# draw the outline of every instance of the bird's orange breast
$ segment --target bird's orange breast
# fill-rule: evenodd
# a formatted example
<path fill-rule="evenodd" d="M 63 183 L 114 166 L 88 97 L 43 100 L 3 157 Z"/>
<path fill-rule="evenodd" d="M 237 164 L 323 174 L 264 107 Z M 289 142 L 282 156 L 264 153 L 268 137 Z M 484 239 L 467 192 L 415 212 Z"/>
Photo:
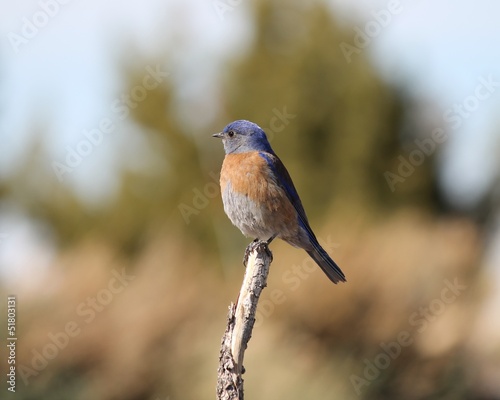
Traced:
<path fill-rule="evenodd" d="M 279 186 L 275 176 L 269 167 L 266 160 L 256 152 L 243 153 L 226 155 L 222 167 L 220 181 L 222 194 L 230 183 L 232 191 L 246 197 L 262 207 L 272 212 L 280 211 L 280 218 L 291 221 L 296 221 L 296 213 L 293 206 L 287 197 L 282 187 Z"/>

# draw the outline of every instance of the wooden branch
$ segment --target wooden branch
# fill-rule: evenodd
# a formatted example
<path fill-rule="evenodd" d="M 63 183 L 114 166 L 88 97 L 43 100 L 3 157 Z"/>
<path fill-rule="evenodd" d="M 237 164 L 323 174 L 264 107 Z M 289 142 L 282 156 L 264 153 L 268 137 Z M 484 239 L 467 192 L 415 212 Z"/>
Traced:
<path fill-rule="evenodd" d="M 238 299 L 236 304 L 230 303 L 226 329 L 222 339 L 219 360 L 217 387 L 217 400 L 243 400 L 243 381 L 242 376 L 244 372 L 243 363 L 244 354 L 252 333 L 258 301 L 261 293 L 267 283 L 267 278 L 272 260 L 272 255 L 266 242 L 253 242 L 246 249 L 246 271 Z"/>

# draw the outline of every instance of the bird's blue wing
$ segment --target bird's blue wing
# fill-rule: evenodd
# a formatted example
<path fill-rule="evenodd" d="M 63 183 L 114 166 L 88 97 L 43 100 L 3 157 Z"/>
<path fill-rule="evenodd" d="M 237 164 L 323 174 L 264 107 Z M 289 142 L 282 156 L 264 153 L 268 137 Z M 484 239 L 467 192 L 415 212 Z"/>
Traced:
<path fill-rule="evenodd" d="M 306 250 L 308 253 L 322 269 L 332 282 L 337 283 L 346 281 L 345 276 L 340 268 L 331 258 L 326 251 L 322 248 L 309 225 L 308 220 L 300 199 L 289 174 L 282 162 L 274 153 L 263 152 L 259 152 L 259 155 L 264 158 L 272 173 L 275 177 L 278 184 L 284 191 L 297 212 L 298 220 L 299 225 L 307 232 L 312 248 Z"/>
<path fill-rule="evenodd" d="M 299 223 L 307 232 L 312 238 L 316 239 L 314 234 L 310 228 L 306 214 L 298 194 L 291 178 L 286 168 L 279 158 L 274 154 L 266 152 L 259 152 L 259 155 L 264 158 L 271 171 L 274 175 L 279 186 L 283 188 L 288 198 L 297 212 Z"/>

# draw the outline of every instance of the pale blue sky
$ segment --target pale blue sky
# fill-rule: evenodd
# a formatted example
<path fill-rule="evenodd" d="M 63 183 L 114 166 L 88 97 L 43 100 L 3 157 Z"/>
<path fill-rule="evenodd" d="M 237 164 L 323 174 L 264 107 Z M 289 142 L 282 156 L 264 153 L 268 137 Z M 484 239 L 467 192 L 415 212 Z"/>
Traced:
<path fill-rule="evenodd" d="M 194 106 L 217 90 L 217 76 L 221 60 L 239 54 L 252 35 L 245 3 L 237 6 L 220 17 L 214 7 L 218 2 L 197 0 L 184 1 L 138 0 L 100 2 L 93 0 L 82 2 L 74 0 L 62 5 L 32 39 L 16 53 L 9 41 L 9 32 L 20 33 L 25 18 L 33 19 L 42 8 L 37 1 L 24 0 L 16 3 L 4 1 L 0 18 L 0 135 L 3 144 L 0 149 L 0 178 L 10 173 L 22 160 L 23 151 L 33 136 L 31 123 L 44 122 L 51 128 L 47 142 L 49 170 L 51 160 L 63 160 L 66 146 L 75 146 L 82 138 L 82 129 L 90 129 L 110 113 L 110 103 L 125 90 L 116 67 L 118 58 L 123 56 L 129 47 L 137 48 L 144 55 L 158 54 L 172 46 L 178 49 L 164 65 L 181 89 L 181 101 Z M 500 13 L 500 3 L 492 0 L 466 1 L 446 0 L 440 1 L 399 1 L 400 10 L 365 49 L 384 78 L 391 83 L 406 86 L 415 98 L 430 99 L 445 110 L 461 102 L 473 93 L 481 77 L 493 76 L 500 82 L 500 25 L 497 18 Z M 451 130 L 441 161 L 442 182 L 450 198 L 458 205 L 471 204 L 487 186 L 499 168 L 497 155 L 500 148 L 499 121 L 500 90 L 481 102 L 476 111 L 466 118 L 458 129 Z M 126 152 L 125 139 L 140 145 L 137 129 L 125 120 L 119 129 L 120 135 L 114 135 L 97 149 L 94 154 L 65 180 L 92 203 L 115 189 L 114 167 L 119 161 L 116 146 Z M 331 4 L 346 27 L 351 23 L 362 29 L 375 18 L 373 12 L 388 8 L 389 1 L 347 0 L 331 0 Z M 195 133 L 211 122 L 218 109 L 216 104 L 209 114 L 185 119 Z M 89 178 L 97 192 L 89 194 Z"/>

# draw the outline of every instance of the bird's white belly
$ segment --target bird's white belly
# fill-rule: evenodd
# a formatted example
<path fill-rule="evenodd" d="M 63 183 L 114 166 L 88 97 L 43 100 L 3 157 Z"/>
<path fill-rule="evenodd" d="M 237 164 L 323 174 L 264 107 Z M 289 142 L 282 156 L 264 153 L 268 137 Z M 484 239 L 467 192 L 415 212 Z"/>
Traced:
<path fill-rule="evenodd" d="M 228 184 L 225 189 L 222 195 L 224 210 L 233 224 L 238 227 L 245 236 L 262 240 L 266 240 L 277 233 L 275 225 L 276 216 L 264 205 L 260 205 L 248 198 L 247 195 L 236 193 L 231 189 L 231 184 Z"/>

